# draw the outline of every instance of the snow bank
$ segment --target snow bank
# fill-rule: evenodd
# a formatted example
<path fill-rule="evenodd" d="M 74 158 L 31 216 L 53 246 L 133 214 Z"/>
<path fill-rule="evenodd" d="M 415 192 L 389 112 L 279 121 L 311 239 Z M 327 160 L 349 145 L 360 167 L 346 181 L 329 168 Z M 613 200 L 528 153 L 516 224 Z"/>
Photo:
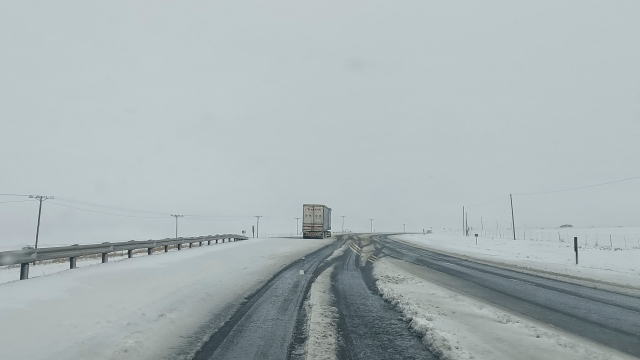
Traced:
<path fill-rule="evenodd" d="M 199 344 L 231 314 L 244 297 L 253 292 L 278 271 L 291 262 L 333 240 L 255 239 L 247 241 L 159 254 L 60 272 L 28 280 L 0 284 L 0 323 L 12 325 L 0 328 L 0 346 L 2 358 L 23 359 L 155 359 L 162 358 L 175 359 L 186 358 L 196 350 Z"/>
<path fill-rule="evenodd" d="M 466 297 L 425 280 L 426 275 L 423 268 L 394 259 L 386 258 L 375 263 L 374 272 L 378 287 L 384 299 L 396 306 L 403 314 L 413 330 L 420 334 L 426 346 L 443 360 L 474 359 L 508 360 L 517 359 L 608 360 L 619 359 L 636 359 L 627 355 L 534 321 L 514 315 L 475 299 Z"/>
<path fill-rule="evenodd" d="M 338 310 L 333 306 L 334 298 L 331 291 L 331 274 L 335 266 L 334 264 L 317 277 L 310 290 L 309 300 L 307 302 L 307 322 L 308 336 L 306 346 L 306 360 L 331 360 L 337 358 L 337 330 Z"/>
<path fill-rule="evenodd" d="M 323 261 L 325 262 L 329 262 L 343 255 L 348 248 L 353 243 L 352 240 L 347 240 L 344 245 L 334 251 L 328 258 Z"/>
<path fill-rule="evenodd" d="M 587 247 L 583 244 L 579 251 L 579 265 L 575 265 L 575 255 L 572 242 L 515 240 L 484 237 L 479 237 L 477 246 L 473 236 L 467 237 L 450 233 L 421 235 L 407 234 L 395 236 L 394 239 L 406 241 L 411 244 L 434 250 L 467 256 L 477 259 L 516 266 L 522 269 L 537 270 L 555 274 L 594 280 L 616 284 L 640 290 L 640 248 L 636 248 L 618 251 L 612 248 L 592 247 Z"/>

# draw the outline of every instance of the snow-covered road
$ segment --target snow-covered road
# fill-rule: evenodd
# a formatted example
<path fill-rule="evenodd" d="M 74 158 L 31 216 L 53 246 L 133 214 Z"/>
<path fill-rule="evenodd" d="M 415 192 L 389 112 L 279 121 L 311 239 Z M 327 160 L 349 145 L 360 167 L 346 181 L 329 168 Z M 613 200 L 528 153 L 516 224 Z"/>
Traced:
<path fill-rule="evenodd" d="M 337 243 L 306 255 L 304 259 L 295 262 L 280 273 L 256 293 L 230 320 L 205 343 L 201 350 L 196 353 L 195 360 L 254 359 L 283 359 L 287 358 L 299 312 L 307 286 L 314 275 L 314 271 L 320 263 L 332 253 L 339 244 Z"/>
<path fill-rule="evenodd" d="M 635 358 L 529 318 L 509 312 L 502 308 L 438 285 L 433 282 L 433 273 L 425 271 L 424 267 L 391 258 L 386 258 L 376 263 L 374 273 L 377 280 L 377 286 L 383 297 L 401 311 L 416 333 L 421 334 L 425 343 L 443 360 L 474 359 L 478 360 L 551 359 L 576 360 L 629 360 Z"/>
<path fill-rule="evenodd" d="M 0 285 L 0 324 L 8 325 L 0 327 L 0 347 L 3 359 L 177 359 L 190 357 L 200 346 L 234 311 L 246 296 L 254 292 L 276 273 L 293 261 L 331 242 L 333 240 L 268 239 L 253 239 L 248 241 L 159 254 L 60 272 L 24 281 L 14 281 Z"/>
<path fill-rule="evenodd" d="M 382 236 L 373 236 L 376 247 L 375 253 L 379 256 L 386 255 L 419 265 L 419 274 L 433 286 L 437 285 L 467 297 L 472 297 L 521 315 L 535 319 L 547 327 L 558 328 L 581 337 L 583 342 L 589 343 L 593 341 L 635 356 L 640 355 L 640 298 L 594 288 L 532 275 L 466 260 L 398 242 Z M 383 280 L 378 286 L 389 300 L 405 304 L 413 289 L 407 287 L 400 291 L 392 285 L 384 275 L 377 277 Z M 426 326 L 425 337 L 435 349 L 447 349 L 452 346 L 439 343 L 436 335 L 427 332 L 431 326 Z M 473 328 L 468 320 L 463 317 L 461 327 Z M 475 331 L 482 332 L 484 328 L 481 322 L 476 321 Z M 511 344 L 520 343 L 516 338 L 505 338 Z M 438 302 L 438 296 L 433 296 L 434 303 Z M 375 269 L 385 268 L 380 263 Z M 389 291 L 385 294 L 385 282 Z M 609 353 L 618 353 L 609 348 Z M 455 337 L 456 342 L 461 340 Z"/>
<path fill-rule="evenodd" d="M 640 301 L 631 288 L 620 287 L 631 294 L 595 288 L 593 284 L 560 281 L 547 273 L 535 275 L 541 269 L 516 267 L 517 257 L 511 264 L 488 259 L 479 261 L 429 250 L 423 242 L 382 235 L 350 235 L 324 240 L 262 239 L 146 256 L 60 272 L 22 281 L 0 284 L 0 322 L 9 325 L 0 330 L 0 346 L 3 358 L 56 359 L 199 359 L 226 358 L 261 359 L 377 359 L 400 358 L 481 359 L 504 360 L 510 359 L 627 360 L 640 355 Z"/>

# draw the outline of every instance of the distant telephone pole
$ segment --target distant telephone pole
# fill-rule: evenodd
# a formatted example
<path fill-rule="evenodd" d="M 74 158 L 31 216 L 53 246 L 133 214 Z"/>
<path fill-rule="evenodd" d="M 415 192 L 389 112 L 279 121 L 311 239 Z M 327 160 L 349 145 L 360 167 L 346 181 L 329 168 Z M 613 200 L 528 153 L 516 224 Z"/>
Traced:
<path fill-rule="evenodd" d="M 465 232 L 466 236 L 469 236 L 468 231 L 469 230 L 468 225 L 468 215 L 469 214 L 465 213 Z"/>
<path fill-rule="evenodd" d="M 345 216 L 341 216 L 342 218 L 342 231 L 344 234 L 344 228 Z"/>
<path fill-rule="evenodd" d="M 175 218 L 175 223 L 176 227 L 175 228 L 175 238 L 178 238 L 178 219 L 179 217 L 183 217 L 185 215 L 170 215 Z"/>
<path fill-rule="evenodd" d="M 465 208 L 463 205 L 463 213 L 462 211 L 463 219 L 463 235 L 466 235 L 465 220 Z"/>
<path fill-rule="evenodd" d="M 39 231 L 41 216 L 42 202 L 49 199 L 54 199 L 54 196 L 49 196 L 33 195 L 29 195 L 29 198 L 31 198 L 35 199 L 39 201 L 39 210 L 38 215 L 37 228 L 35 242 L 35 247 L 37 250 L 38 244 L 39 235 Z"/>
<path fill-rule="evenodd" d="M 296 220 L 296 235 L 298 235 L 299 234 L 298 229 L 298 221 L 302 218 L 297 217 L 295 218 Z"/>
<path fill-rule="evenodd" d="M 406 233 L 406 224 L 403 224 L 404 228 L 403 232 Z"/>
<path fill-rule="evenodd" d="M 514 238 L 512 239 L 516 240 L 516 236 L 515 223 L 514 216 L 513 205 L 512 194 L 510 194 L 511 210 L 512 216 L 512 220 L 513 236 Z"/>
<path fill-rule="evenodd" d="M 259 238 L 259 221 L 260 217 L 264 217 L 262 216 L 255 216 L 257 220 L 256 229 L 256 238 Z"/>
<path fill-rule="evenodd" d="M 375 219 L 370 219 L 371 224 L 371 228 L 370 232 L 373 233 L 373 220 Z"/>

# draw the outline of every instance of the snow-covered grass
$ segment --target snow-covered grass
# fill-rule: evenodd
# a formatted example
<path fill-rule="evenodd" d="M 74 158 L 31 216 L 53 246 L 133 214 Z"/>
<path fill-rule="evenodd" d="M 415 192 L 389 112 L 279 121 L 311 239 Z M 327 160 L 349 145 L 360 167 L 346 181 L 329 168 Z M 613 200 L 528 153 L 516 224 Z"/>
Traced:
<path fill-rule="evenodd" d="M 333 240 L 269 239 L 253 239 L 246 241 L 153 255 L 70 270 L 26 280 L 0 284 L 0 324 L 11 324 L 0 329 L 0 346 L 1 358 L 14 359 L 174 359 L 186 358 L 226 319 L 248 294 L 254 291 L 278 271 L 295 260 Z"/>
<path fill-rule="evenodd" d="M 307 318 L 307 327 L 308 335 L 306 345 L 306 359 L 311 360 L 331 360 L 337 358 L 337 328 L 338 310 L 333 306 L 334 298 L 331 291 L 331 274 L 336 265 L 332 265 L 318 276 L 311 287 L 308 301 L 306 302 Z"/>
<path fill-rule="evenodd" d="M 475 359 L 479 360 L 546 359 L 580 360 L 633 359 L 629 356 L 529 319 L 519 317 L 480 301 L 459 294 L 429 282 L 422 268 L 412 264 L 389 258 L 375 262 L 374 271 L 378 287 L 384 299 L 396 306 L 403 314 L 413 330 L 420 335 L 426 346 L 442 360 Z"/>
<path fill-rule="evenodd" d="M 640 289 L 640 248 L 620 251 L 607 247 L 589 247 L 581 246 L 579 250 L 579 264 L 575 265 L 575 253 L 573 247 L 573 242 L 517 240 L 486 237 L 478 237 L 478 245 L 474 236 L 466 237 L 459 234 L 447 233 L 437 234 L 408 234 L 398 235 L 393 238 L 416 245 L 438 251 L 461 255 L 495 263 L 500 263 L 518 267 L 523 270 L 547 271 L 549 275 L 558 274 L 616 284 L 631 288 L 635 291 Z"/>

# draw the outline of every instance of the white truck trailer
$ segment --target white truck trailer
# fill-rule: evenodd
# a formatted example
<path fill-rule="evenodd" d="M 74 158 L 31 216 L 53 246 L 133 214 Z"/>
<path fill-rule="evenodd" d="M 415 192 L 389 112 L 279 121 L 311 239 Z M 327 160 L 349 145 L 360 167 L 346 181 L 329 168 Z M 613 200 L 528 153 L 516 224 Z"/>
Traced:
<path fill-rule="evenodd" d="M 303 223 L 302 225 L 303 237 L 306 239 L 313 238 L 321 239 L 331 237 L 331 213 L 332 209 L 324 205 L 314 204 L 303 204 Z"/>

